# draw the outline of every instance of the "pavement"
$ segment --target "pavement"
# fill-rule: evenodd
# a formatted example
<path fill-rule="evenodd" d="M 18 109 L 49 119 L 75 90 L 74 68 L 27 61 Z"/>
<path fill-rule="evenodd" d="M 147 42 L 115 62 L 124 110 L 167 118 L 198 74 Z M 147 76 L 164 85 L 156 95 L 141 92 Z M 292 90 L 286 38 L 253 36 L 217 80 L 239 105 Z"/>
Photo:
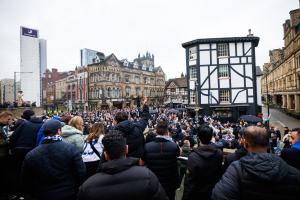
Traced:
<path fill-rule="evenodd" d="M 299 128 L 300 126 L 300 120 L 294 118 L 284 113 L 279 110 L 271 108 L 270 109 L 270 125 L 279 128 L 282 134 L 283 130 L 283 127 L 287 126 L 290 129 L 295 128 Z M 264 118 L 268 117 L 267 116 L 267 108 L 265 107 L 263 107 L 262 110 Z"/>

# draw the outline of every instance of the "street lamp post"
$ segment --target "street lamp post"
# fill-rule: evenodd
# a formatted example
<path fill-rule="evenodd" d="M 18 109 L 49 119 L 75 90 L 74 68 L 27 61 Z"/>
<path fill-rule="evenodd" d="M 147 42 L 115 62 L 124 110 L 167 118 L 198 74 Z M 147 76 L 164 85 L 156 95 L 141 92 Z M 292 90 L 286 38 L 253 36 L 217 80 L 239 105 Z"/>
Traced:
<path fill-rule="evenodd" d="M 198 122 L 198 115 L 199 107 L 198 102 L 199 104 L 198 99 L 198 82 L 196 79 L 195 84 L 195 102 L 196 106 L 195 110 L 196 114 L 196 122 Z"/>
<path fill-rule="evenodd" d="M 18 73 L 22 74 L 23 73 L 34 73 L 32 72 L 14 72 L 14 102 L 16 102 L 16 74 Z"/>

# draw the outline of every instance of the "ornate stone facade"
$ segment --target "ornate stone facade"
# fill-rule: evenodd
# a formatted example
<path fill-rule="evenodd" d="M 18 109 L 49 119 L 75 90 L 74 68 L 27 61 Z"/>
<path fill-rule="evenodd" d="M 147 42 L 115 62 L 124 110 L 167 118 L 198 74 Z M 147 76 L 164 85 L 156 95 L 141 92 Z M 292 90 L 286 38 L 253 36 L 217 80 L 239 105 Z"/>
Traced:
<path fill-rule="evenodd" d="M 262 94 L 265 100 L 267 97 L 267 92 L 269 95 L 269 100 L 272 104 L 277 105 L 290 111 L 300 112 L 300 8 L 295 10 L 290 11 L 290 19 L 285 21 L 283 25 L 284 35 L 284 45 L 283 49 L 275 49 L 270 51 L 270 62 L 264 64 L 264 74 L 261 79 L 262 87 Z"/>
<path fill-rule="evenodd" d="M 162 67 L 154 67 L 154 56 L 147 52 L 143 57 L 138 56 L 133 62 L 129 62 L 128 59 L 118 60 L 116 56 L 112 54 L 99 63 L 88 65 L 88 78 L 89 86 L 88 95 L 89 109 L 92 110 L 103 108 L 110 108 L 115 107 L 119 108 L 130 107 L 135 107 L 143 96 L 149 97 L 150 104 L 155 105 L 163 104 L 165 80 L 165 75 L 161 68 Z"/>

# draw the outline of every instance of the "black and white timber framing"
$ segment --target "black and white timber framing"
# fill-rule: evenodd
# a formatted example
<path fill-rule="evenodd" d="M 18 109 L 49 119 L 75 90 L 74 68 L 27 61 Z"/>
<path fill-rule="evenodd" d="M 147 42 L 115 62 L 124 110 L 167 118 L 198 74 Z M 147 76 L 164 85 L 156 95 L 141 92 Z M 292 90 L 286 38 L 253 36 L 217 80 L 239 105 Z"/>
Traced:
<path fill-rule="evenodd" d="M 205 39 L 199 39 L 187 42 L 182 44 L 186 51 L 186 62 L 188 90 L 188 103 L 197 107 L 199 106 L 203 115 L 216 115 L 229 120 L 235 120 L 241 115 L 247 114 L 256 115 L 258 111 L 257 104 L 257 91 L 256 70 L 255 49 L 259 42 L 259 37 L 250 36 L 248 37 L 211 38 Z"/>

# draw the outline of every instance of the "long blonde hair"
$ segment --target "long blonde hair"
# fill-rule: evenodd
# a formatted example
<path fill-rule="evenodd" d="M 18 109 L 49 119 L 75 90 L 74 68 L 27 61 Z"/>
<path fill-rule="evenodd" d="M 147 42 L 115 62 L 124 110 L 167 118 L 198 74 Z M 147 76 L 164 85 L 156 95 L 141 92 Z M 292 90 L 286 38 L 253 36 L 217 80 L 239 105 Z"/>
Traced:
<path fill-rule="evenodd" d="M 103 135 L 105 131 L 104 128 L 104 124 L 102 123 L 94 123 L 90 130 L 90 132 L 86 139 L 86 142 L 89 142 L 93 140 L 94 139 L 98 140 L 101 134 L 102 135 Z"/>
<path fill-rule="evenodd" d="M 69 125 L 81 131 L 83 131 L 83 124 L 84 126 L 83 121 L 83 120 L 80 116 L 76 116 L 74 117 L 69 121 Z"/>

